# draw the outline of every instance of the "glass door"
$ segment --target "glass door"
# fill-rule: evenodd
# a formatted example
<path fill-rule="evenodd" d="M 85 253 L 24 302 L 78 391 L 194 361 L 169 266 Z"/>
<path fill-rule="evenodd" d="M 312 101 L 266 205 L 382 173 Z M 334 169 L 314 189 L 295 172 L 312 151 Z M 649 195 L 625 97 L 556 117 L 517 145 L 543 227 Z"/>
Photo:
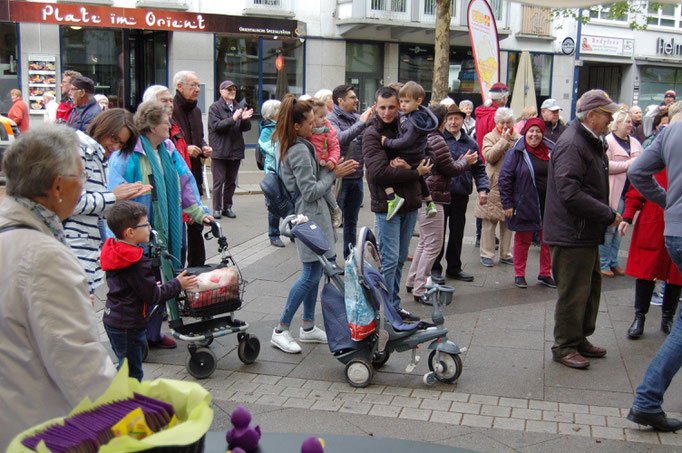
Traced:
<path fill-rule="evenodd" d="M 167 86 L 168 82 L 167 64 L 168 32 L 164 31 L 138 30 L 125 30 L 126 53 L 128 57 L 126 67 L 127 90 L 125 107 L 131 111 L 135 111 L 137 107 L 142 101 L 143 93 L 148 86 L 156 84 Z M 174 89 L 170 86 L 172 94 Z"/>

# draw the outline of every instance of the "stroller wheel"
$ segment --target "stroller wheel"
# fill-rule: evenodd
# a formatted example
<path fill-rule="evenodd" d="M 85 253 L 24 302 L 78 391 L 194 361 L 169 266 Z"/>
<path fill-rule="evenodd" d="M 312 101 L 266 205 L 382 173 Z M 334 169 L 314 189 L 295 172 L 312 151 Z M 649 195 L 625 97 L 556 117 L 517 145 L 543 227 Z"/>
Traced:
<path fill-rule="evenodd" d="M 203 347 L 207 347 L 211 345 L 214 339 L 213 337 L 209 337 L 204 340 L 198 341 L 196 342 L 197 346 Z"/>
<path fill-rule="evenodd" d="M 429 369 L 433 372 L 437 380 L 446 383 L 453 383 L 458 379 L 462 371 L 462 365 L 461 358 L 457 355 L 444 352 L 440 352 L 438 361 L 436 358 L 437 356 L 437 351 L 433 350 L 430 355 L 428 362 Z"/>
<path fill-rule="evenodd" d="M 242 337 L 239 342 L 238 351 L 238 356 L 241 361 L 245 364 L 252 364 L 257 358 L 259 354 L 260 350 L 260 343 L 257 337 L 253 336 L 247 334 Z"/>
<path fill-rule="evenodd" d="M 371 382 L 374 373 L 373 368 L 367 359 L 361 358 L 355 358 L 347 363 L 345 370 L 346 379 L 351 386 L 360 388 L 365 387 Z"/>
<path fill-rule="evenodd" d="M 384 366 L 388 360 L 390 356 L 390 354 L 387 350 L 382 352 L 375 352 L 373 355 L 372 360 L 372 364 L 376 370 Z"/>
<path fill-rule="evenodd" d="M 198 379 L 205 379 L 212 375 L 217 366 L 217 361 L 213 352 L 207 348 L 197 348 L 193 353 L 190 349 L 190 354 L 187 359 L 186 364 L 186 368 L 190 375 Z"/>

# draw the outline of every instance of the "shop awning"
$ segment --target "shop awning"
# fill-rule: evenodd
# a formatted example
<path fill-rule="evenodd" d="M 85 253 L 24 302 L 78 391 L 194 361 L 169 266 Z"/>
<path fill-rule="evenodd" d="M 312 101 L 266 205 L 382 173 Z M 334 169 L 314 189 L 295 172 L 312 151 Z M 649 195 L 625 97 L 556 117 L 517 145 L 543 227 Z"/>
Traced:
<path fill-rule="evenodd" d="M 566 0 L 558 2 L 555 0 L 513 0 L 519 3 L 523 3 L 535 6 L 556 8 L 560 2 L 561 8 L 588 8 L 593 6 L 604 5 L 611 3 L 615 3 L 615 1 L 604 0 L 600 1 L 588 0 Z M 668 0 L 657 0 L 659 3 L 678 4 L 680 1 Z"/>

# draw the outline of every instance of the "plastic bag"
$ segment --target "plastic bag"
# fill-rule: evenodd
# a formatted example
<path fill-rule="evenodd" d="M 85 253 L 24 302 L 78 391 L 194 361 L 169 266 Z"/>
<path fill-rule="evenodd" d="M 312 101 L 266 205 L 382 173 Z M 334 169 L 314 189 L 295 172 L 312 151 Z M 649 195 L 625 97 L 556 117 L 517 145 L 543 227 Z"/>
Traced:
<path fill-rule="evenodd" d="M 371 304 L 367 299 L 362 287 L 358 274 L 359 270 L 357 250 L 353 247 L 346 262 L 344 275 L 345 285 L 344 291 L 346 311 L 351 332 L 351 338 L 356 341 L 360 341 L 373 333 L 376 329 L 375 312 Z"/>

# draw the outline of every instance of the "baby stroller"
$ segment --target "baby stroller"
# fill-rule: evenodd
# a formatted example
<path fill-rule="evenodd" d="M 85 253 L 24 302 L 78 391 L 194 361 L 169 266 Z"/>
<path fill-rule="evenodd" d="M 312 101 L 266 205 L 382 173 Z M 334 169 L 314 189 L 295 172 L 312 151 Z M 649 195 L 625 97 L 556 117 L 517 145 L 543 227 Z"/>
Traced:
<path fill-rule="evenodd" d="M 385 281 L 381 272 L 380 259 L 374 234 L 366 226 L 360 230 L 357 238 L 354 263 L 365 297 L 372 305 L 376 330 L 359 341 L 353 340 L 346 310 L 347 305 L 344 297 L 345 289 L 343 271 L 324 257 L 329 245 L 320 229 L 311 221 L 291 226 L 297 216 L 288 216 L 282 223 L 281 234 L 299 240 L 317 254 L 328 281 L 323 289 L 321 298 L 324 321 L 329 347 L 335 358 L 344 364 L 346 380 L 354 387 L 364 387 L 370 384 L 375 370 L 386 363 L 392 353 L 412 350 L 412 356 L 405 372 L 411 372 L 418 364 L 417 346 L 429 341 L 428 349 L 432 350 L 428 359 L 429 372 L 424 375 L 423 382 L 430 386 L 437 382 L 454 383 L 462 373 L 462 363 L 459 353 L 466 351 L 447 338 L 448 329 L 443 326 L 444 318 L 441 307 L 451 304 L 454 288 L 429 282 L 425 295 L 433 304 L 432 323 L 423 322 L 410 324 L 405 323 L 389 301 Z M 377 269 L 372 268 L 365 260 L 365 250 L 369 250 L 377 265 Z"/>
<path fill-rule="evenodd" d="M 203 235 L 207 241 L 214 237 L 218 239 L 218 249 L 221 256 L 220 263 L 187 268 L 188 275 L 196 275 L 225 268 L 231 263 L 236 270 L 235 281 L 207 290 L 182 290 L 180 297 L 169 301 L 169 326 L 174 338 L 188 343 L 189 356 L 186 361 L 186 368 L 190 375 L 198 379 L 208 378 L 215 371 L 217 364 L 216 356 L 209 348 L 214 338 L 237 333 L 238 345 L 238 357 L 244 364 L 252 364 L 257 358 L 260 351 L 260 343 L 257 337 L 246 332 L 249 327 L 248 323 L 234 318 L 234 311 L 241 309 L 245 285 L 240 269 L 229 252 L 227 240 L 219 223 L 214 221 L 210 223 L 211 230 Z M 160 259 L 174 259 L 159 242 L 156 232 L 152 230 L 152 238 L 150 246 L 150 255 L 160 264 Z M 158 304 L 147 317 L 151 316 L 159 308 Z M 183 319 L 193 319 L 187 325 Z"/>

